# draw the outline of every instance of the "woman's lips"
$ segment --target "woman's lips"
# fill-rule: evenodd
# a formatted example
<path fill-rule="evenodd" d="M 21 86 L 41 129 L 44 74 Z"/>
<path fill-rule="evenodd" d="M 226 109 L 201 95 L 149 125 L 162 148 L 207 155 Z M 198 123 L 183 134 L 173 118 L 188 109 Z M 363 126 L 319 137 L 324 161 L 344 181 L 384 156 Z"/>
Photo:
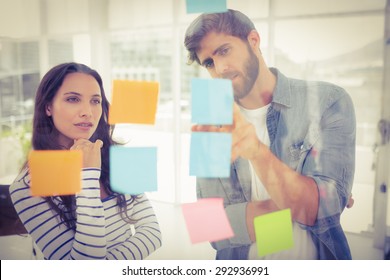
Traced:
<path fill-rule="evenodd" d="M 93 124 L 89 122 L 83 122 L 75 124 L 76 127 L 82 130 L 90 130 L 92 128 Z"/>

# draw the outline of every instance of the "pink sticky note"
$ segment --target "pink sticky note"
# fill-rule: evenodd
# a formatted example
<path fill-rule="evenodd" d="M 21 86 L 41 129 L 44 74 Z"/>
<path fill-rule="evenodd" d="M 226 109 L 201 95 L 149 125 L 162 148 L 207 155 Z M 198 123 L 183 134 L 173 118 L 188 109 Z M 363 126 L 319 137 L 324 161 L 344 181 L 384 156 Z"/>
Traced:
<path fill-rule="evenodd" d="M 233 237 L 234 235 L 225 211 L 222 198 L 207 198 L 196 201 L 198 202 L 182 204 L 182 210 L 191 241 L 193 244 L 207 241 L 212 242 L 221 240 Z"/>

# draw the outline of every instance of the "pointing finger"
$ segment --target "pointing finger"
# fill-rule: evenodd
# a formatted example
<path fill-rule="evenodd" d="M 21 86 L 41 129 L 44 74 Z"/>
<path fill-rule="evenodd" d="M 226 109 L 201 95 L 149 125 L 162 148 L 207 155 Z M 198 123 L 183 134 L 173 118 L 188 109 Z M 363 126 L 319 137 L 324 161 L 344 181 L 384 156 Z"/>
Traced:
<path fill-rule="evenodd" d="M 246 123 L 241 113 L 239 106 L 234 102 L 233 107 L 233 119 L 235 127 L 240 126 Z"/>

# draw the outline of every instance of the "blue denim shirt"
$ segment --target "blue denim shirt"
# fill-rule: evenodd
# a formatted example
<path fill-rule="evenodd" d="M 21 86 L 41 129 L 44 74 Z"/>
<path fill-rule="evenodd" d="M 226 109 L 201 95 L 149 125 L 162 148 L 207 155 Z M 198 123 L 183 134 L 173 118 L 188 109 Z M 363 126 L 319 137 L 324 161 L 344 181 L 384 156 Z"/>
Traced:
<path fill-rule="evenodd" d="M 345 235 L 340 224 L 340 216 L 346 205 L 352 188 L 355 166 L 355 142 L 356 128 L 354 107 L 351 99 L 344 89 L 332 84 L 324 82 L 312 82 L 288 78 L 276 69 L 271 68 L 277 79 L 276 85 L 273 95 L 272 103 L 267 113 L 267 126 L 270 138 L 270 151 L 291 168 L 304 175 L 313 178 L 317 184 L 319 196 L 319 207 L 316 221 L 313 226 L 299 225 L 309 231 L 316 246 L 319 259 L 351 259 L 350 249 Z M 251 241 L 247 232 L 246 219 L 246 208 L 247 202 L 251 201 L 251 179 L 248 160 L 238 158 L 231 166 L 231 173 L 230 178 L 197 178 L 197 198 L 216 197 L 224 198 L 224 206 L 235 235 L 232 238 L 212 243 L 213 248 L 217 250 L 217 259 L 247 259 Z"/>

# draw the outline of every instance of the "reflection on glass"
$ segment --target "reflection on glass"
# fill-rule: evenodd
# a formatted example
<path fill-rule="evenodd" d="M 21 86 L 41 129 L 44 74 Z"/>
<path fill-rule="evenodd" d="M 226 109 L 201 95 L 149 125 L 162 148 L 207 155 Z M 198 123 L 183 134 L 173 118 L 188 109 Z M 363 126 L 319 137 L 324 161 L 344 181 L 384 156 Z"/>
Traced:
<path fill-rule="evenodd" d="M 275 22 L 275 65 L 281 68 L 288 76 L 310 80 L 321 80 L 334 83 L 346 89 L 352 97 L 355 108 L 357 121 L 356 156 L 356 167 L 354 184 L 352 192 L 356 202 L 352 211 L 344 211 L 342 218 L 343 227 L 347 231 L 359 233 L 368 229 L 368 225 L 372 224 L 373 192 L 375 181 L 375 172 L 372 168 L 374 157 L 372 148 L 376 140 L 376 134 L 377 124 L 380 118 L 380 105 L 382 93 L 383 69 L 383 47 L 384 19 L 383 15 L 355 16 L 290 20 Z"/>

